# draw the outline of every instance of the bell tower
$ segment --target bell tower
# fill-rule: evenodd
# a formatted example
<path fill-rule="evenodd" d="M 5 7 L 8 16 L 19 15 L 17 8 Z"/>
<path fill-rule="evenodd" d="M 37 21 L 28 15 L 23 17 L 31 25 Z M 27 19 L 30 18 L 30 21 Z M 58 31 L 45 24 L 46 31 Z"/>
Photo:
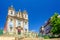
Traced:
<path fill-rule="evenodd" d="M 13 5 L 10 5 L 12 6 L 8 8 L 8 15 L 13 16 L 14 16 L 15 11 L 13 7 Z"/>
<path fill-rule="evenodd" d="M 23 11 L 23 12 L 24 24 L 24 31 L 27 32 L 28 32 L 28 14 L 26 10 Z"/>
<path fill-rule="evenodd" d="M 4 33 L 9 32 L 9 33 L 13 33 L 14 29 L 14 19 L 15 18 L 11 17 L 15 15 L 15 11 L 13 7 L 13 5 L 11 5 L 8 9 L 8 13 L 5 26 L 4 27 Z"/>
<path fill-rule="evenodd" d="M 24 19 L 28 19 L 28 15 L 26 10 L 24 10 L 23 13 L 23 17 Z"/>
<path fill-rule="evenodd" d="M 15 11 L 13 7 L 13 5 L 12 5 L 8 8 L 8 12 L 7 21 L 7 30 L 9 33 L 13 33 L 14 31 L 14 20 L 13 16 L 15 16 Z"/>

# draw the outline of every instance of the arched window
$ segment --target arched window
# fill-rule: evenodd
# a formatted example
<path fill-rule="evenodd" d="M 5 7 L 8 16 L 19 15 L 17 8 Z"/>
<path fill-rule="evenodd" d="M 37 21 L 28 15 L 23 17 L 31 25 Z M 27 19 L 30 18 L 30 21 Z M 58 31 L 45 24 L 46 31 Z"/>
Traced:
<path fill-rule="evenodd" d="M 10 31 L 12 31 L 12 27 L 13 28 L 11 24 L 10 26 Z"/>
<path fill-rule="evenodd" d="M 11 23 L 13 19 L 10 19 L 10 21 Z"/>
<path fill-rule="evenodd" d="M 25 22 L 25 25 L 27 25 L 27 22 Z"/>
<path fill-rule="evenodd" d="M 21 21 L 19 19 L 18 21 L 18 26 L 20 26 L 21 25 Z"/>
<path fill-rule="evenodd" d="M 27 29 L 24 30 L 27 31 Z"/>
<path fill-rule="evenodd" d="M 9 22 L 9 30 L 12 31 L 13 27 L 13 22 Z"/>

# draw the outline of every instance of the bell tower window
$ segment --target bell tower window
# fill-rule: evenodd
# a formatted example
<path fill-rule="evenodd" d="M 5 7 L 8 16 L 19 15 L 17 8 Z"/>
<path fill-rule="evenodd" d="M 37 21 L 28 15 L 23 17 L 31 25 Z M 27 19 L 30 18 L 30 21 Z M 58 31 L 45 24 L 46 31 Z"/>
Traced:
<path fill-rule="evenodd" d="M 11 16 L 13 13 L 13 11 L 11 11 Z"/>
<path fill-rule="evenodd" d="M 25 17 L 26 19 L 26 15 L 25 13 Z"/>

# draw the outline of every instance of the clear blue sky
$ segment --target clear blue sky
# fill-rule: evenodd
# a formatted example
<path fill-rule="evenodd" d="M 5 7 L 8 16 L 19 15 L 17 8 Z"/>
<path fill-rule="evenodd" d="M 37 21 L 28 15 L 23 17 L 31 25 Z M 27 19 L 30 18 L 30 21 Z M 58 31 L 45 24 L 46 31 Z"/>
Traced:
<path fill-rule="evenodd" d="M 8 11 L 8 7 L 11 5 L 13 5 L 17 12 L 20 8 L 22 12 L 24 9 L 27 10 L 29 17 L 29 30 L 35 30 L 37 33 L 39 30 L 40 26 L 42 26 L 45 22 L 47 20 L 55 13 L 53 12 L 57 12 L 60 13 L 60 0 L 0 0 L 0 28 L 4 29 L 2 28 L 4 28 L 5 21 L 6 23 L 6 18 Z"/>

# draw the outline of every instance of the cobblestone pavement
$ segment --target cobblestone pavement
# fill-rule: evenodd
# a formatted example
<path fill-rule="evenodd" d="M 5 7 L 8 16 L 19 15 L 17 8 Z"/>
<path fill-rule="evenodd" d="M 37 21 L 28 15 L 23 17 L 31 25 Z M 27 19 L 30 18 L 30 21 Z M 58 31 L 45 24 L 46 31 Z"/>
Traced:
<path fill-rule="evenodd" d="M 0 40 L 60 40 L 60 38 L 49 39 L 37 38 L 23 38 L 11 37 L 0 36 Z"/>

